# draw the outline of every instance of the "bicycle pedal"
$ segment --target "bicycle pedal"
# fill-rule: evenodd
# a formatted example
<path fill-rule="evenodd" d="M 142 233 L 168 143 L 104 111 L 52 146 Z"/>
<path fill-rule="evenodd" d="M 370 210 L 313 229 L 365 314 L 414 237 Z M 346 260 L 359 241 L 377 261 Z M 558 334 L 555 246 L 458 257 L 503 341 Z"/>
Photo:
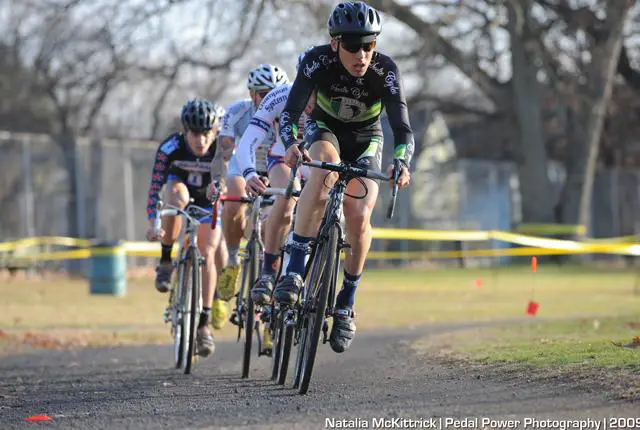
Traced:
<path fill-rule="evenodd" d="M 258 355 L 261 356 L 273 357 L 272 356 L 272 350 L 271 348 L 267 348 L 262 351 L 260 351 Z"/>
<path fill-rule="evenodd" d="M 240 324 L 237 317 L 237 313 L 234 312 L 229 319 L 229 322 L 236 326 L 240 327 Z"/>

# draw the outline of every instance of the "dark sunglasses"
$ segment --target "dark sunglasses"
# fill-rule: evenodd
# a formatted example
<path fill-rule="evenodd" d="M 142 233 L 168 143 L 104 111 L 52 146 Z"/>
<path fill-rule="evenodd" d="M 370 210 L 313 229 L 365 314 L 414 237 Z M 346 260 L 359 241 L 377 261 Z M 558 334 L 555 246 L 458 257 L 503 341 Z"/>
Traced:
<path fill-rule="evenodd" d="M 344 41 L 340 44 L 345 50 L 351 53 L 357 53 L 361 49 L 366 52 L 373 50 L 376 44 L 376 41 L 374 41 L 363 43 L 349 43 Z"/>
<path fill-rule="evenodd" d="M 268 95 L 270 91 L 256 91 L 256 94 L 261 97 L 259 98 L 264 98 Z"/>

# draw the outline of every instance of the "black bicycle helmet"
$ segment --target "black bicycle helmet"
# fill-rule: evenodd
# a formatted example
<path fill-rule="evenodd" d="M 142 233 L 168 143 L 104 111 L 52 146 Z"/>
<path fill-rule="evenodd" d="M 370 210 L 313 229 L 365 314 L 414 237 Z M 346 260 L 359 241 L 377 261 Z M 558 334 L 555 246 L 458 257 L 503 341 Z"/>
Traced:
<path fill-rule="evenodd" d="M 194 99 L 189 101 L 182 107 L 181 119 L 182 123 L 185 128 L 195 132 L 203 132 L 208 131 L 217 125 L 220 120 L 220 115 L 221 109 L 214 103 L 210 101 L 201 99 Z"/>
<path fill-rule="evenodd" d="M 369 36 L 373 39 L 381 32 L 381 19 L 377 10 L 361 1 L 353 2 L 341 2 L 334 8 L 329 17 L 328 22 L 329 33 L 331 37 L 350 36 L 358 37 Z"/>

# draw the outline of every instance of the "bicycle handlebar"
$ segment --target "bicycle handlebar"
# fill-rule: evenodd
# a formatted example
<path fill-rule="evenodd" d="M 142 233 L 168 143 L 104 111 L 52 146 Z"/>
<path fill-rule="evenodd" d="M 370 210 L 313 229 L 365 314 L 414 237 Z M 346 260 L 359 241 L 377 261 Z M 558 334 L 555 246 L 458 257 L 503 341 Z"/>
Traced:
<path fill-rule="evenodd" d="M 394 213 L 396 204 L 398 188 L 397 182 L 401 171 L 400 160 L 394 160 L 393 178 L 389 178 L 384 173 L 377 171 L 368 169 L 364 167 L 349 164 L 325 162 L 316 160 L 306 162 L 299 160 L 296 165 L 292 170 L 289 183 L 285 197 L 289 198 L 291 194 L 289 193 L 294 181 L 297 170 L 300 165 L 304 165 L 325 170 L 333 171 L 342 174 L 346 174 L 353 177 L 366 177 L 374 180 L 385 181 L 394 181 L 394 185 L 392 191 L 392 195 L 387 212 L 387 218 L 391 219 Z"/>
<path fill-rule="evenodd" d="M 182 216 L 186 218 L 194 224 L 198 224 L 201 222 L 195 217 L 198 215 L 208 216 L 210 214 L 208 210 L 196 205 L 193 205 L 194 199 L 190 199 L 189 204 L 185 210 L 171 205 L 165 205 L 162 201 L 158 201 L 156 208 L 156 216 L 154 220 L 154 228 L 159 230 L 161 223 L 161 216 Z"/>
<path fill-rule="evenodd" d="M 255 198 L 243 196 L 236 196 L 220 195 L 218 190 L 212 197 L 211 201 L 213 209 L 211 215 L 211 229 L 215 229 L 217 224 L 218 209 L 220 201 L 225 201 L 243 203 L 252 204 Z M 267 187 L 261 195 L 264 196 L 274 196 L 279 195 L 286 196 L 289 189 Z M 300 190 L 294 190 L 289 193 L 295 197 L 299 197 L 300 193 Z"/>
<path fill-rule="evenodd" d="M 359 177 L 365 177 L 376 180 L 385 181 L 391 181 L 386 175 L 379 171 L 371 170 L 355 165 L 335 163 L 313 160 L 309 162 L 302 162 L 302 164 L 320 169 L 334 171 L 340 173 L 344 173 L 350 176 Z"/>

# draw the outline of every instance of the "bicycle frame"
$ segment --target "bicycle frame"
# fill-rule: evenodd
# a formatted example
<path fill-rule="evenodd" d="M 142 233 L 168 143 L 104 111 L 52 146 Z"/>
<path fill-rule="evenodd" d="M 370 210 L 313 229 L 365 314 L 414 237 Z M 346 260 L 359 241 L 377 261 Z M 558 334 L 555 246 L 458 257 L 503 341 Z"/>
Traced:
<path fill-rule="evenodd" d="M 195 214 L 208 216 L 209 212 L 203 208 L 193 205 L 193 198 L 190 203 L 185 210 L 174 206 L 162 207 L 162 202 L 158 202 L 158 207 L 156 220 L 163 216 L 180 216 L 186 220 L 185 234 L 179 248 L 179 256 L 176 262 L 177 269 L 177 289 L 172 289 L 169 299 L 169 305 L 165 311 L 165 322 L 171 321 L 174 340 L 176 368 L 183 367 L 186 374 L 191 372 L 195 350 L 195 340 L 196 320 L 199 316 L 202 308 L 202 267 L 205 259 L 199 253 L 197 232 L 200 222 Z M 184 285 L 185 276 L 189 276 L 189 270 L 191 270 L 190 287 Z M 189 321 L 185 321 L 185 315 L 190 315 Z"/>
<path fill-rule="evenodd" d="M 352 179 L 363 177 L 380 180 L 390 180 L 384 174 L 355 165 L 312 161 L 304 164 L 321 169 L 338 172 L 338 178 L 329 193 L 329 197 L 316 239 L 311 245 L 310 263 L 305 269 L 305 283 L 296 306 L 289 310 L 287 323 L 295 325 L 294 336 L 298 351 L 296 362 L 294 385 L 302 395 L 307 392 L 313 369 L 320 333 L 323 332 L 323 343 L 327 343 L 328 322 L 327 317 L 332 316 L 335 310 L 336 287 L 340 266 L 340 252 L 347 247 L 341 222 L 344 198 L 348 182 Z M 393 214 L 396 190 L 394 188 L 389 213 Z M 320 247 L 322 254 L 317 254 Z"/>
<path fill-rule="evenodd" d="M 250 296 L 250 290 L 257 279 L 261 270 L 264 246 L 262 238 L 262 209 L 274 202 L 264 198 L 268 196 L 284 195 L 285 189 L 267 188 L 262 195 L 249 198 L 242 197 L 238 198 L 222 198 L 222 200 L 230 200 L 243 202 L 251 204 L 251 232 L 243 253 L 241 288 L 238 294 L 234 311 L 231 318 L 231 322 L 238 326 L 238 341 L 240 340 L 242 328 L 246 329 L 242 374 L 243 378 L 248 378 L 253 332 L 255 331 L 258 344 L 258 356 L 265 355 L 272 356 L 272 350 L 264 348 L 264 341 L 260 328 L 260 322 L 264 323 L 266 331 L 271 330 L 272 310 L 272 305 L 261 307 L 255 306 Z"/>

